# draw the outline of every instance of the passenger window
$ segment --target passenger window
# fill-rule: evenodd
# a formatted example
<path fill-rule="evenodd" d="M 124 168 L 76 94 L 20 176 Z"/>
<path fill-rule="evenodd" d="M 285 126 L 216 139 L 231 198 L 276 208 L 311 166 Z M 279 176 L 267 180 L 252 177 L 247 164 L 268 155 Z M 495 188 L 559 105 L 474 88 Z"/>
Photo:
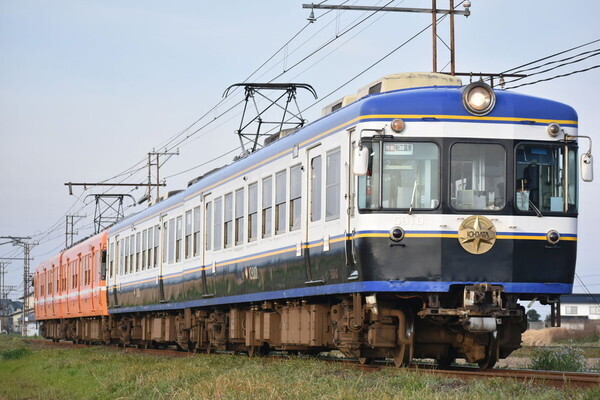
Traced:
<path fill-rule="evenodd" d="M 159 255 L 160 235 L 160 227 L 161 226 L 157 225 L 154 228 L 154 250 L 152 264 L 153 267 L 157 267 L 159 262 Z"/>
<path fill-rule="evenodd" d="M 153 265 L 152 256 L 153 258 L 154 236 L 153 226 L 148 229 L 147 236 L 147 249 L 146 268 L 148 269 L 152 268 Z"/>
<path fill-rule="evenodd" d="M 148 239 L 147 241 L 148 231 L 146 228 L 142 233 L 141 245 L 142 247 L 141 252 L 141 256 L 142 256 L 140 264 L 141 264 L 140 268 L 141 270 L 145 270 L 146 269 L 147 261 L 146 263 L 147 257 L 147 249 L 148 249 L 147 245 Z"/>
<path fill-rule="evenodd" d="M 125 255 L 124 257 L 125 261 L 124 274 L 129 274 L 130 250 L 129 251 L 130 246 L 130 242 L 129 237 L 128 237 L 124 239 L 125 243 Z"/>
<path fill-rule="evenodd" d="M 206 209 L 205 216 L 206 222 L 205 224 L 206 230 L 205 234 L 206 238 L 205 246 L 206 250 L 211 250 L 212 238 L 212 203 L 207 201 L 206 205 Z"/>
<path fill-rule="evenodd" d="M 233 245 L 233 193 L 225 194 L 224 215 L 225 228 L 224 239 L 224 247 L 229 247 Z"/>
<path fill-rule="evenodd" d="M 282 171 L 276 174 L 275 213 L 275 234 L 285 233 L 286 229 L 286 219 L 287 213 L 286 204 L 286 171 Z"/>
<path fill-rule="evenodd" d="M 301 227 L 301 198 L 302 176 L 301 165 L 297 165 L 290 168 L 290 231 L 298 229 Z"/>
<path fill-rule="evenodd" d="M 136 258 L 135 264 L 136 266 L 135 269 L 137 273 L 140 269 L 140 255 L 141 245 L 140 247 L 141 241 L 141 234 L 138 232 L 136 235 L 136 245 L 135 260 Z"/>
<path fill-rule="evenodd" d="M 310 220 L 314 222 L 321 219 L 321 195 L 322 173 L 322 156 L 316 156 L 311 161 L 311 185 L 310 210 Z"/>
<path fill-rule="evenodd" d="M 340 149 L 338 149 L 327 153 L 326 184 L 326 220 L 331 220 L 339 218 L 340 214 L 341 192 L 340 184 L 341 178 L 341 166 Z"/>
<path fill-rule="evenodd" d="M 109 251 L 109 259 L 110 257 L 109 266 L 109 276 L 112 277 L 113 277 L 115 260 L 115 244 L 114 242 L 110 244 Z"/>
<path fill-rule="evenodd" d="M 175 220 L 174 218 L 169 221 L 169 226 L 168 233 L 169 231 L 168 240 L 168 262 L 172 264 L 175 260 L 175 239 L 176 233 L 175 228 L 176 228 L 175 224 Z"/>
<path fill-rule="evenodd" d="M 133 273 L 134 269 L 134 263 L 135 243 L 135 235 L 131 235 L 129 239 L 129 273 Z"/>
<path fill-rule="evenodd" d="M 187 259 L 191 257 L 192 247 L 192 211 L 190 210 L 185 213 L 185 241 L 184 248 L 185 258 Z"/>
<path fill-rule="evenodd" d="M 222 211 L 222 198 L 218 198 L 214 200 L 214 218 L 213 216 L 214 224 L 214 250 L 220 250 L 222 246 L 222 220 L 223 216 Z"/>
<path fill-rule="evenodd" d="M 193 211 L 194 230 L 193 237 L 193 256 L 199 256 L 201 247 L 200 244 L 200 239 L 201 241 L 200 232 L 201 223 L 200 214 L 200 207 L 196 207 Z"/>
<path fill-rule="evenodd" d="M 182 248 L 183 232 L 183 221 L 182 216 L 180 216 L 176 218 L 176 231 L 175 254 L 175 262 L 177 262 L 181 261 Z"/>
<path fill-rule="evenodd" d="M 244 189 L 240 189 L 235 192 L 235 244 L 238 245 L 243 243 L 244 239 L 244 204 L 245 206 L 244 197 Z"/>
<path fill-rule="evenodd" d="M 262 238 L 267 237 L 271 235 L 272 217 L 272 177 L 268 177 L 263 179 L 262 186 Z"/>
<path fill-rule="evenodd" d="M 256 240 L 257 236 L 257 231 L 258 221 L 257 217 L 258 201 L 258 186 L 256 182 L 248 186 L 248 240 L 251 241 Z"/>

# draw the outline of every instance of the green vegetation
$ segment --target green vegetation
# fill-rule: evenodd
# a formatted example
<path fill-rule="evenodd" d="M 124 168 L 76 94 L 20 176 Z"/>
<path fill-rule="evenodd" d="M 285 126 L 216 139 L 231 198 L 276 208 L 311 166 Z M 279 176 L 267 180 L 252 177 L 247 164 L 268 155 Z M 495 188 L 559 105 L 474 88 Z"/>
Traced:
<path fill-rule="evenodd" d="M 589 390 L 559 390 L 545 387 L 537 383 L 524 383 L 496 378 L 492 379 L 463 381 L 399 369 L 381 369 L 375 372 L 367 372 L 340 364 L 301 358 L 281 359 L 220 355 L 200 355 L 189 357 L 167 357 L 123 352 L 117 349 L 98 346 L 86 348 L 57 348 L 26 344 L 19 339 L 0 338 L 0 353 L 4 355 L 0 362 L 0 399 L 212 399 L 332 399 L 437 399 L 441 400 L 492 399 L 600 399 L 600 388 Z M 7 358 L 3 357 L 16 349 L 24 349 L 19 357 Z"/>
<path fill-rule="evenodd" d="M 565 346 L 542 347 L 536 348 L 533 352 L 530 368 L 536 370 L 569 371 L 578 372 L 586 370 L 586 364 L 584 354 L 582 350 L 573 346 L 572 342 L 569 342 L 569 344 Z"/>

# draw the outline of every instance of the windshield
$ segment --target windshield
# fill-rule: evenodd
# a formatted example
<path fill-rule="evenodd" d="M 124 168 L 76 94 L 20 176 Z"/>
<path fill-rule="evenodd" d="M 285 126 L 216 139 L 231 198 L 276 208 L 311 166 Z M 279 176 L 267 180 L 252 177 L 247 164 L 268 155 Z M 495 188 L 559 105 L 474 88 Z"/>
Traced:
<path fill-rule="evenodd" d="M 499 210 L 505 207 L 506 169 L 506 153 L 504 147 L 498 144 L 466 143 L 457 143 L 451 147 L 451 174 L 450 178 L 451 188 L 451 204 L 454 209 L 475 210 Z"/>
<path fill-rule="evenodd" d="M 540 212 L 577 212 L 577 177 L 576 148 L 569 148 L 567 158 L 565 158 L 565 145 L 547 144 L 519 144 L 516 149 L 516 196 L 515 200 L 516 208 L 521 211 L 533 211 L 537 208 Z M 569 188 L 565 194 L 565 187 Z"/>
<path fill-rule="evenodd" d="M 372 210 L 395 209 L 433 209 L 438 206 L 440 197 L 439 192 L 439 150 L 437 145 L 433 143 L 405 142 L 397 142 L 386 141 L 382 142 L 363 143 L 370 151 L 368 174 L 359 178 L 359 208 Z"/>

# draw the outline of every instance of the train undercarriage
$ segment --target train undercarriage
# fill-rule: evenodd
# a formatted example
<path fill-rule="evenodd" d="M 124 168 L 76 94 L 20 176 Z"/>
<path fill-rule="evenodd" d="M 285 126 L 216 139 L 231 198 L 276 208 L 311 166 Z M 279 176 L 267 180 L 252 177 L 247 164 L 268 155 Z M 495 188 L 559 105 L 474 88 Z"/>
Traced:
<path fill-rule="evenodd" d="M 264 354 L 272 350 L 314 354 L 335 349 L 366 364 L 376 359 L 393 359 L 397 366 L 409 365 L 413 358 L 434 358 L 442 369 L 447 367 L 457 358 L 464 358 L 467 362 L 478 363 L 481 368 L 491 368 L 499 358 L 504 358 L 520 346 L 521 334 L 527 327 L 523 308 L 517 304 L 516 299 L 504 293 L 502 287 L 485 284 L 477 284 L 460 287 L 448 293 L 432 294 L 403 294 L 379 293 L 371 295 L 356 293 L 343 296 L 267 302 L 260 304 L 243 304 L 206 308 L 188 308 L 174 312 L 151 312 L 73 319 L 43 321 L 43 336 L 49 339 L 153 348 L 175 345 L 184 350 L 201 352 L 222 351 L 246 352 L 250 355 Z"/>

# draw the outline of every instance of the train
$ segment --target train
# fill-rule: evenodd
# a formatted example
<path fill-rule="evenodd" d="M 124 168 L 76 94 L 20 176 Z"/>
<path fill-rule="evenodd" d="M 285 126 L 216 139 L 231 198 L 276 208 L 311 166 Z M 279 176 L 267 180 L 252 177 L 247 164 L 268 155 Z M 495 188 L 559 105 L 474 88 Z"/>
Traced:
<path fill-rule="evenodd" d="M 312 354 L 335 350 L 364 364 L 386 358 L 403 367 L 416 358 L 432 358 L 444 369 L 459 357 L 487 369 L 519 347 L 528 322 L 522 300 L 552 305 L 552 318 L 558 320 L 560 295 L 572 293 L 576 261 L 579 179 L 592 180 L 592 150 L 578 154 L 577 111 L 560 102 L 493 88 L 480 80 L 464 85 L 459 77 L 434 73 L 390 74 L 327 106 L 318 119 L 221 168 L 191 181 L 187 187 L 39 264 L 34 274 L 35 314 L 46 339 L 154 348 L 172 346 L 193 352 L 230 351 L 253 355 L 276 351 Z"/>

